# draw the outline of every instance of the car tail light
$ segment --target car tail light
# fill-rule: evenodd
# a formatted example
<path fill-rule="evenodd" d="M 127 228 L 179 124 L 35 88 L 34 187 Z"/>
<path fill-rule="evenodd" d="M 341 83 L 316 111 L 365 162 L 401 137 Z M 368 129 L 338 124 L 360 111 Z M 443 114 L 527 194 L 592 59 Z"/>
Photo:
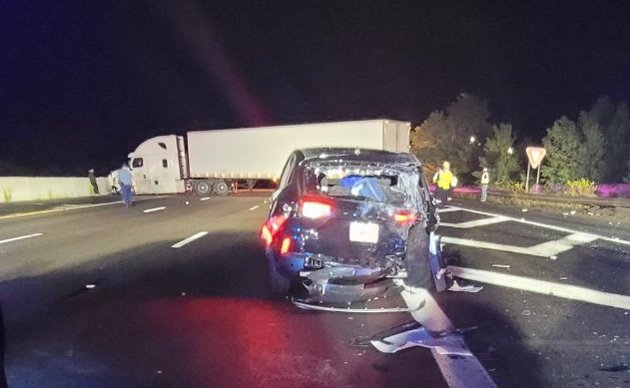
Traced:
<path fill-rule="evenodd" d="M 419 218 L 418 213 L 412 210 L 398 210 L 394 215 L 394 219 L 397 224 L 402 225 L 410 225 L 416 222 Z"/>
<path fill-rule="evenodd" d="M 282 242 L 280 252 L 281 255 L 286 253 L 290 251 L 292 247 L 292 241 L 291 237 L 285 237 Z"/>
<path fill-rule="evenodd" d="M 268 247 L 272 243 L 275 236 L 278 232 L 287 219 L 287 215 L 280 215 L 272 216 L 262 227 L 260 237 L 265 243 Z"/>
<path fill-rule="evenodd" d="M 306 218 L 317 219 L 327 217 L 331 215 L 333 210 L 333 206 L 332 202 L 326 200 L 325 198 L 314 197 L 312 198 L 304 198 L 301 202 L 300 208 L 301 210 L 301 215 Z"/>

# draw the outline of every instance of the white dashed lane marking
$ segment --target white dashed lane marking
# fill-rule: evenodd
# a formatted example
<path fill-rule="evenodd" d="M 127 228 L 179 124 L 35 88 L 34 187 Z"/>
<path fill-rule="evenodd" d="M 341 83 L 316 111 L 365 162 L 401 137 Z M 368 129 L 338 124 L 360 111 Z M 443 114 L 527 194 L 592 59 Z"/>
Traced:
<path fill-rule="evenodd" d="M 444 236 L 442 238 L 442 242 L 451 244 L 478 248 L 495 250 L 533 256 L 549 258 L 558 254 L 569 250 L 576 246 L 582 245 L 596 240 L 598 237 L 590 234 L 582 233 L 576 233 L 567 236 L 561 239 L 546 242 L 528 247 L 521 247 L 510 245 L 486 242 L 469 239 Z"/>
<path fill-rule="evenodd" d="M 484 215 L 492 217 L 503 217 L 510 221 L 516 222 L 528 225 L 536 226 L 552 230 L 554 230 L 571 234 L 586 234 L 581 231 L 569 228 L 532 221 L 525 220 L 524 218 L 520 218 L 505 216 L 500 214 L 459 207 L 452 206 L 446 209 L 454 209 L 448 211 L 454 211 L 459 210 L 469 212 L 471 213 Z M 596 239 L 600 239 L 606 241 L 618 244 L 630 246 L 630 241 L 621 239 L 616 237 L 610 237 L 597 234 L 588 234 Z"/>
<path fill-rule="evenodd" d="M 17 241 L 35 237 L 41 236 L 44 234 L 42 233 L 36 233 L 32 234 L 26 235 L 0 240 L 0 244 L 2 244 Z"/>
<path fill-rule="evenodd" d="M 147 209 L 142 212 L 146 213 L 150 213 L 160 211 L 166 209 L 166 207 L 165 206 L 161 206 L 159 207 Z"/>
<path fill-rule="evenodd" d="M 260 205 L 254 205 L 256 206 L 252 206 L 252 207 L 248 209 L 251 211 L 255 210 L 260 207 L 258 206 Z"/>
<path fill-rule="evenodd" d="M 525 277 L 470 268 L 466 268 L 454 266 L 449 266 L 449 270 L 454 276 L 480 282 L 537 293 L 595 304 L 623 309 L 630 310 L 630 296 L 599 291 L 578 286 L 557 283 Z"/>
<path fill-rule="evenodd" d="M 206 231 L 202 231 L 191 236 L 171 246 L 173 248 L 180 248 L 188 244 L 193 241 L 198 239 L 208 234 L 208 232 Z"/>

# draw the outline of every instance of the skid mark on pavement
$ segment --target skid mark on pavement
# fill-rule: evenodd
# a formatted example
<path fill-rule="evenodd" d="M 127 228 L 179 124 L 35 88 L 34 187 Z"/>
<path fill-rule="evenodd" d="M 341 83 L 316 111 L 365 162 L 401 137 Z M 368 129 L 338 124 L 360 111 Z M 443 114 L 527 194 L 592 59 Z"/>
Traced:
<path fill-rule="evenodd" d="M 577 286 L 556 283 L 525 277 L 476 269 L 453 266 L 449 266 L 449 270 L 454 276 L 466 279 L 495 285 L 553 296 L 595 304 L 623 309 L 630 310 L 630 296 L 599 291 Z"/>

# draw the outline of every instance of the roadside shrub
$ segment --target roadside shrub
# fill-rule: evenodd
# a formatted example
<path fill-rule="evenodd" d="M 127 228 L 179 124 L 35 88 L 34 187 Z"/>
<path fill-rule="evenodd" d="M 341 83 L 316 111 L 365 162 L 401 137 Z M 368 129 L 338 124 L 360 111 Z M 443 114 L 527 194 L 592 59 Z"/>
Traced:
<path fill-rule="evenodd" d="M 583 178 L 576 180 L 571 180 L 567 181 L 565 193 L 570 196 L 592 197 L 596 195 L 595 194 L 597 187 L 594 182 L 585 178 Z"/>
<path fill-rule="evenodd" d="M 509 182 L 505 182 L 497 183 L 493 186 L 494 188 L 506 190 L 512 192 L 521 193 L 525 191 L 525 186 L 523 182 L 517 181 L 507 181 Z"/>
<path fill-rule="evenodd" d="M 623 184 L 619 183 L 617 184 L 601 184 L 597 185 L 596 194 L 601 197 L 608 198 L 618 197 L 625 198 L 630 198 L 630 183 Z"/>

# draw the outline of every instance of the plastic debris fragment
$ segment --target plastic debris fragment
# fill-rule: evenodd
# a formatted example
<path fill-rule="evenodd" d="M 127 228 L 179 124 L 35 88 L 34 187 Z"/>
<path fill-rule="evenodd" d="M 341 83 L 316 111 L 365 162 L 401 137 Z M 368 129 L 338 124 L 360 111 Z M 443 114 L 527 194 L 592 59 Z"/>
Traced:
<path fill-rule="evenodd" d="M 383 338 L 382 340 L 372 340 L 371 343 L 376 349 L 384 353 L 394 353 L 409 348 L 419 346 L 434 349 L 440 354 L 447 355 L 472 356 L 472 354 L 465 345 L 461 334 L 450 334 L 438 337 L 435 337 L 422 327 Z"/>
<path fill-rule="evenodd" d="M 476 293 L 482 290 L 484 286 L 476 286 L 470 285 L 462 286 L 456 281 L 454 281 L 452 286 L 448 289 L 449 291 L 460 292 Z"/>
<path fill-rule="evenodd" d="M 628 365 L 622 364 L 617 364 L 619 365 L 614 365 L 600 368 L 599 370 L 601 371 L 608 372 L 619 372 L 626 371 L 629 369 Z"/>

